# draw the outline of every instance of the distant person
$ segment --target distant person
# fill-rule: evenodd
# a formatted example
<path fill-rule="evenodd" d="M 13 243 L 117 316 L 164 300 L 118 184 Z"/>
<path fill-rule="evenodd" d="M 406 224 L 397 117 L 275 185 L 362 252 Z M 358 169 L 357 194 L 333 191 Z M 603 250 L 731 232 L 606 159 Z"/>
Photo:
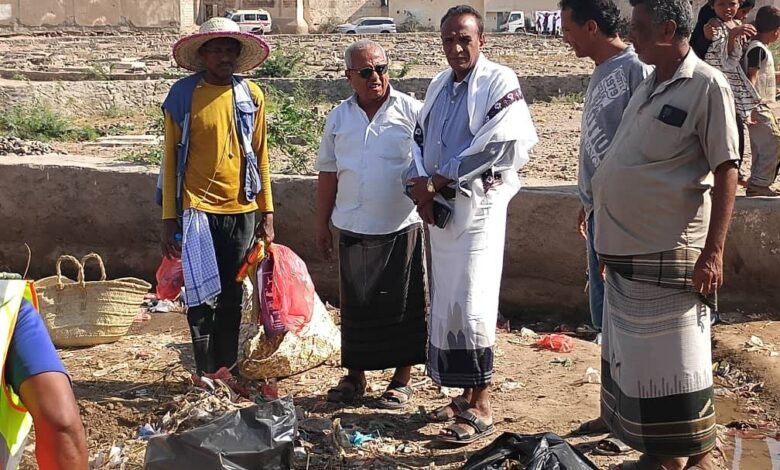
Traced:
<path fill-rule="evenodd" d="M 597 339 L 600 343 L 602 324 L 604 287 L 594 243 L 595 222 L 593 210 L 593 195 L 591 181 L 613 140 L 628 102 L 636 89 L 652 69 L 641 62 L 632 47 L 625 44 L 618 34 L 621 24 L 620 10 L 613 0 L 562 0 L 560 4 L 563 39 L 574 51 L 577 57 L 589 57 L 596 65 L 588 86 L 582 118 L 579 156 L 578 183 L 580 199 L 582 204 L 577 217 L 577 226 L 580 234 L 585 239 L 588 259 L 588 283 L 589 301 L 592 323 L 598 334 Z M 601 417 L 584 423 L 576 430 L 575 434 L 597 434 L 610 431 Z M 610 447 L 620 447 L 620 443 L 613 439 L 600 442 L 597 448 L 606 447 L 605 451 L 614 452 Z"/>
<path fill-rule="evenodd" d="M 541 34 L 544 32 L 542 28 L 542 15 L 538 13 L 536 13 L 536 30 L 537 34 Z"/>
<path fill-rule="evenodd" d="M 716 16 L 707 23 L 704 30 L 705 35 L 711 42 L 704 59 L 708 64 L 718 69 L 726 76 L 734 96 L 739 139 L 740 168 L 745 149 L 745 127 L 753 110 L 760 100 L 754 88 L 747 77 L 742 66 L 742 55 L 748 39 L 756 34 L 755 26 L 748 24 L 742 24 L 740 20 L 736 19 L 740 4 L 738 0 L 710 0 Z M 747 180 L 740 175 L 740 185 L 747 186 Z"/>
<path fill-rule="evenodd" d="M 724 75 L 698 58 L 689 46 L 692 12 L 689 0 L 634 0 L 629 38 L 642 62 L 655 66 L 654 72 L 635 90 L 610 147 L 592 181 L 596 225 L 595 246 L 605 270 L 602 363 L 601 415 L 615 436 L 642 454 L 638 462 L 623 462 L 622 470 L 711 470 L 716 467 L 712 454 L 717 438 L 711 343 L 710 317 L 723 283 L 723 253 L 734 204 L 737 181 L 738 143 L 733 96 Z"/>
<path fill-rule="evenodd" d="M 174 83 L 163 104 L 165 128 L 164 157 L 158 182 L 159 200 L 162 206 L 163 232 L 162 249 L 164 257 L 182 257 L 187 315 L 192 341 L 197 376 L 233 368 L 237 360 L 243 288 L 234 280 L 255 237 L 273 241 L 273 210 L 267 142 L 264 95 L 255 83 L 236 75 L 260 65 L 268 56 L 269 48 L 263 39 L 253 34 L 240 32 L 238 24 L 226 18 L 212 18 L 201 25 L 200 32 L 180 39 L 173 47 L 173 57 L 179 66 L 195 73 Z"/>
<path fill-rule="evenodd" d="M 747 196 L 762 196 L 777 197 L 780 193 L 769 188 L 775 181 L 780 167 L 780 129 L 775 115 L 769 105 L 776 102 L 776 85 L 775 64 L 772 52 L 768 46 L 777 41 L 780 36 L 780 10 L 773 6 L 764 6 L 758 10 L 754 24 L 757 34 L 747 46 L 744 63 L 748 78 L 759 96 L 760 102 L 754 109 L 748 126 L 749 130 L 752 158 L 751 173 L 747 190 Z"/>
<path fill-rule="evenodd" d="M 35 300 L 34 294 L 26 289 L 26 282 L 0 272 L 0 337 L 6 343 L 1 346 L 0 364 L 4 374 L 3 391 L 0 395 L 0 414 L 3 418 L 0 424 L 0 469 L 9 470 L 16 469 L 22 457 L 29 431 L 35 429 L 35 456 L 39 468 L 49 470 L 87 469 L 88 453 L 85 433 L 79 413 L 79 408 L 67 373 L 53 345 L 45 325 L 39 313 L 32 304 Z"/>
<path fill-rule="evenodd" d="M 341 361 L 348 372 L 327 395 L 327 401 L 349 403 L 364 395 L 366 388 L 366 370 L 396 369 L 391 382 L 376 404 L 381 408 L 398 409 L 408 406 L 414 391 L 410 385 L 412 365 L 424 363 L 426 358 L 428 293 L 424 234 L 421 220 L 412 201 L 402 193 L 403 175 L 412 161 L 412 136 L 422 103 L 390 86 L 387 54 L 380 45 L 370 40 L 361 40 L 350 45 L 345 52 L 346 77 L 355 93 L 332 110 L 327 119 L 315 167 L 319 172 L 317 191 L 317 237 L 319 249 L 326 259 L 330 259 L 333 245 L 330 222 L 339 230 L 338 248 L 342 342 Z"/>
<path fill-rule="evenodd" d="M 543 26 L 543 30 L 544 34 L 550 34 L 549 22 L 550 18 L 550 13 L 545 11 L 544 15 Z"/>

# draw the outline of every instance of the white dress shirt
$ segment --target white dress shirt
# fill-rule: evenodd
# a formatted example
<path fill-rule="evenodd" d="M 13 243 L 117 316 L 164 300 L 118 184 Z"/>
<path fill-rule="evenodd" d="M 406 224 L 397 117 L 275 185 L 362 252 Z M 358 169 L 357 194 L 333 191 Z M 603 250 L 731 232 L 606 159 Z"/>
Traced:
<path fill-rule="evenodd" d="M 412 161 L 411 147 L 414 128 L 422 103 L 407 95 L 391 88 L 389 97 L 370 122 L 355 96 L 345 100 L 332 110 L 327 119 L 315 167 L 317 171 L 337 173 L 338 184 L 335 205 L 331 218 L 333 225 L 339 229 L 361 234 L 376 235 L 393 233 L 421 221 L 412 202 L 403 192 L 402 176 Z"/>

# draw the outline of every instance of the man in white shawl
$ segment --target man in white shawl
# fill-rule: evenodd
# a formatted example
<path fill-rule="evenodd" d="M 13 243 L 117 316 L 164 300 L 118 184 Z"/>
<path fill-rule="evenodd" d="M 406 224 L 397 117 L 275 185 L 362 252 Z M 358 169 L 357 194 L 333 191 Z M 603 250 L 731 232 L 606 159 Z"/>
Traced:
<path fill-rule="evenodd" d="M 488 392 L 493 370 L 495 335 L 504 248 L 507 205 L 521 187 L 517 172 L 528 160 L 528 151 L 537 141 L 537 136 L 516 75 L 511 69 L 491 62 L 480 52 L 485 43 L 482 15 L 470 6 L 456 6 L 447 12 L 440 23 L 443 49 L 451 68 L 439 74 L 430 84 L 415 132 L 414 161 L 407 176 L 407 191 L 425 222 L 431 224 L 432 282 L 431 316 L 429 326 L 428 372 L 438 385 L 465 389 L 463 394 L 429 415 L 430 420 L 442 422 L 456 420 L 438 437 L 442 441 L 458 444 L 470 443 L 495 431 Z"/>

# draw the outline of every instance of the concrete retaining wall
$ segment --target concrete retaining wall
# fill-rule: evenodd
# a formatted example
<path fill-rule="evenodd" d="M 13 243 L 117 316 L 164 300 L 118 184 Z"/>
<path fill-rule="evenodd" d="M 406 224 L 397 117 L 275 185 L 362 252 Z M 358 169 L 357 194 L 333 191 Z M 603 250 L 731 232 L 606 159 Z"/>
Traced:
<path fill-rule="evenodd" d="M 110 277 L 133 275 L 151 279 L 159 262 L 159 208 L 152 202 L 156 178 L 153 172 L 117 163 L 85 166 L 53 163 L 54 157 L 46 157 L 33 164 L 31 158 L 0 157 L 0 220 L 4 221 L 0 235 L 0 268 L 22 271 L 26 263 L 25 241 L 33 248 L 31 275 L 38 277 L 52 274 L 57 256 L 65 252 L 80 256 L 94 250 L 104 256 Z M 511 316 L 533 313 L 587 319 L 587 298 L 583 292 L 585 271 L 584 243 L 574 229 L 575 214 L 579 203 L 573 187 L 526 188 L 510 205 L 502 296 L 502 312 Z M 739 198 L 728 242 L 726 258 L 726 287 L 721 294 L 722 305 L 727 308 L 777 310 L 780 305 L 780 201 Z M 336 265 L 320 261 L 314 241 L 315 178 L 275 176 L 273 181 L 278 241 L 292 247 L 307 263 L 320 293 L 328 299 L 335 299 L 338 291 Z"/>
<path fill-rule="evenodd" d="M 14 80 L 0 80 L 0 108 L 35 101 L 43 103 L 54 109 L 63 110 L 78 115 L 92 115 L 111 108 L 124 108 L 141 110 L 150 106 L 159 106 L 165 97 L 173 81 L 169 80 L 78 81 L 74 82 L 53 81 L 49 82 L 41 82 Z M 554 96 L 585 92 L 590 77 L 586 75 L 572 75 L 570 76 L 530 76 L 520 77 L 522 88 L 527 100 L 548 100 Z M 298 89 L 305 90 L 330 102 L 335 102 L 349 96 L 352 92 L 346 79 L 335 80 L 323 79 L 259 79 L 261 86 L 270 85 L 284 92 L 291 93 Z M 405 78 L 391 81 L 397 89 L 423 99 L 430 80 L 426 78 Z"/>

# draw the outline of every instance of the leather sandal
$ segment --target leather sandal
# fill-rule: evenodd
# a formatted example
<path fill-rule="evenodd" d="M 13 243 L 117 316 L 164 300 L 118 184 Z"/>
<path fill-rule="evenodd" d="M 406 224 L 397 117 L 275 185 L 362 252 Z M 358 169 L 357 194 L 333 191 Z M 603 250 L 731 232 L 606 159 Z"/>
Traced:
<path fill-rule="evenodd" d="M 449 426 L 445 427 L 443 431 L 449 433 L 449 435 L 441 435 L 436 438 L 437 441 L 450 444 L 464 445 L 472 443 L 495 432 L 495 428 L 493 424 L 488 424 L 468 410 L 462 412 L 455 417 L 455 423 Z M 469 430 L 463 430 L 463 423 L 472 429 Z"/>
<path fill-rule="evenodd" d="M 447 422 L 455 418 L 458 414 L 468 410 L 470 407 L 470 403 L 462 396 L 460 395 L 453 398 L 451 402 L 448 404 L 438 408 L 426 414 L 426 419 L 430 422 L 436 422 L 440 423 Z M 455 408 L 455 415 L 448 415 L 448 410 Z"/>
<path fill-rule="evenodd" d="M 336 387 L 329 389 L 327 393 L 327 401 L 333 403 L 341 403 L 348 404 L 352 403 L 357 399 L 362 397 L 365 393 L 366 384 L 356 377 L 348 375 L 342 377 Z M 351 390 L 345 390 L 344 385 L 351 385 Z"/>
<path fill-rule="evenodd" d="M 392 380 L 387 389 L 377 401 L 376 405 L 380 408 L 395 410 L 405 408 L 409 403 L 414 393 L 414 389 L 410 386 L 398 381 Z"/>

